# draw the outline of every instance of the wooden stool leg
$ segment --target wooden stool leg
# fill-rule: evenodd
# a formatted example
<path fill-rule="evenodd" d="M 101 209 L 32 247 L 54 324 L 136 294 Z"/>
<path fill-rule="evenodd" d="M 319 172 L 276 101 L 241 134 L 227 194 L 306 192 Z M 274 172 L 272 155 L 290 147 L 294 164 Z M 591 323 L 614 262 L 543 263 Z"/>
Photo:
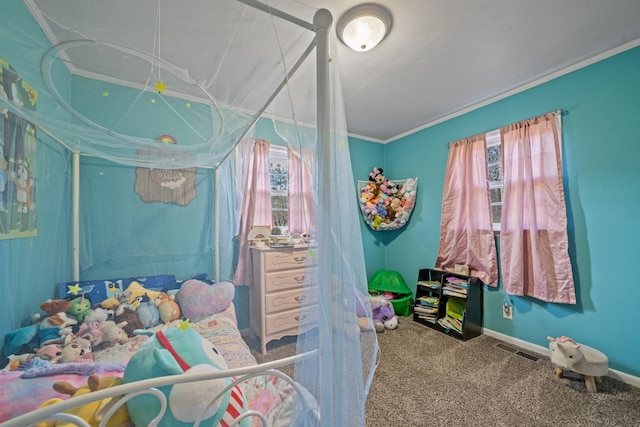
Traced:
<path fill-rule="evenodd" d="M 595 382 L 598 384 L 602 384 L 602 377 L 598 376 L 596 377 L 595 378 Z"/>
<path fill-rule="evenodd" d="M 585 380 L 586 386 L 589 392 L 595 393 L 598 391 L 597 390 L 594 377 L 585 375 Z"/>
<path fill-rule="evenodd" d="M 561 368 L 557 367 L 554 370 L 554 377 L 558 379 L 562 378 L 563 376 L 563 370 Z"/>

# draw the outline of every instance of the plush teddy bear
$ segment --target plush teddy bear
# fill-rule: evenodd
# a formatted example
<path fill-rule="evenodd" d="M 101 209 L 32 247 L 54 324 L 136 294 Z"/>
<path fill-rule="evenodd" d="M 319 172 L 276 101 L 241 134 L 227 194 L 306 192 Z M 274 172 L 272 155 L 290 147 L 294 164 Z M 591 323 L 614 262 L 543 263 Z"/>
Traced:
<path fill-rule="evenodd" d="M 53 384 L 53 388 L 56 392 L 70 396 L 74 398 L 93 392 L 122 384 L 122 379 L 114 376 L 107 376 L 101 377 L 94 374 L 88 377 L 87 384 L 78 388 L 69 383 L 62 381 L 57 382 Z M 91 402 L 76 408 L 73 408 L 64 412 L 75 415 L 86 421 L 91 426 L 98 426 L 108 411 L 119 399 L 119 397 L 113 397 Z M 131 422 L 126 405 L 119 407 L 110 419 L 107 425 L 128 426 Z M 68 426 L 66 422 L 47 421 L 36 425 L 36 427 L 49 427 Z M 63 399 L 57 398 L 52 398 L 40 405 L 40 408 L 64 401 Z"/>
<path fill-rule="evenodd" d="M 67 344 L 62 347 L 62 353 L 59 361 L 60 363 L 77 362 L 93 362 L 92 348 L 91 346 L 90 337 L 87 336 L 83 337 L 76 337 Z"/>

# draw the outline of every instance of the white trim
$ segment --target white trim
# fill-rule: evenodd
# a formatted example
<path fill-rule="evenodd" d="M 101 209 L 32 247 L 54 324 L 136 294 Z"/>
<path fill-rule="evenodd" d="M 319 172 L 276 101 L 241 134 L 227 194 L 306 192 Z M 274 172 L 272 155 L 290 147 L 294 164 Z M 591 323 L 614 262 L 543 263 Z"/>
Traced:
<path fill-rule="evenodd" d="M 482 333 L 486 335 L 532 352 L 549 358 L 549 348 L 538 345 L 519 339 L 485 328 L 483 328 Z M 624 383 L 640 388 L 640 378 L 614 369 L 609 368 L 607 376 L 614 379 L 621 381 Z"/>
<path fill-rule="evenodd" d="M 404 132 L 383 142 L 385 144 L 447 121 L 511 96 L 550 81 L 567 74 L 618 54 L 630 49 L 640 46 L 640 39 L 635 40 L 627 43 L 560 70 L 533 81 L 488 99 L 447 115 L 409 131 Z"/>

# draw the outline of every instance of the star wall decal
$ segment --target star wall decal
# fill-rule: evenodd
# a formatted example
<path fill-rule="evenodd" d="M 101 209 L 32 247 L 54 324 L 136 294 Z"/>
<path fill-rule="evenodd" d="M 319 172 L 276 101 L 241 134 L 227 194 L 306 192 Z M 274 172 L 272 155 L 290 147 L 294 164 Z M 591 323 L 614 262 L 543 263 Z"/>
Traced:
<path fill-rule="evenodd" d="M 166 87 L 162 81 L 158 81 L 156 82 L 155 83 L 156 92 L 164 94 L 166 90 Z"/>
<path fill-rule="evenodd" d="M 102 94 L 103 97 L 109 97 L 110 95 L 111 94 L 107 91 L 103 91 Z"/>

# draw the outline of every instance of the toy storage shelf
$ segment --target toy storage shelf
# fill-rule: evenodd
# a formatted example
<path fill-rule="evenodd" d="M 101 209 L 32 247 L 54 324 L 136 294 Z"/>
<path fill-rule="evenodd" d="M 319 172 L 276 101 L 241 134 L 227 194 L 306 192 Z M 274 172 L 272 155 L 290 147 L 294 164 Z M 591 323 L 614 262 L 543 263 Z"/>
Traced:
<path fill-rule="evenodd" d="M 477 278 L 433 269 L 419 269 L 413 317 L 414 321 L 463 341 L 479 336 L 481 332 L 483 316 L 483 303 L 482 284 Z"/>

